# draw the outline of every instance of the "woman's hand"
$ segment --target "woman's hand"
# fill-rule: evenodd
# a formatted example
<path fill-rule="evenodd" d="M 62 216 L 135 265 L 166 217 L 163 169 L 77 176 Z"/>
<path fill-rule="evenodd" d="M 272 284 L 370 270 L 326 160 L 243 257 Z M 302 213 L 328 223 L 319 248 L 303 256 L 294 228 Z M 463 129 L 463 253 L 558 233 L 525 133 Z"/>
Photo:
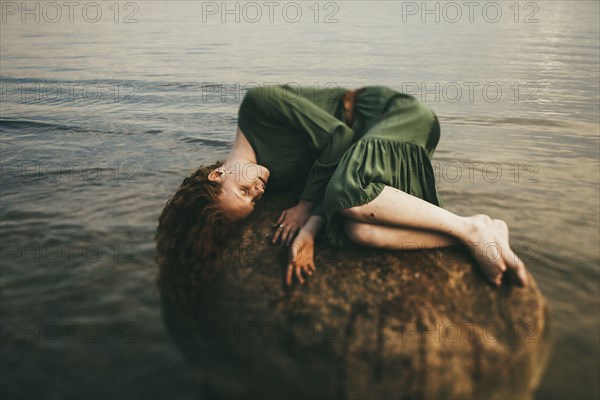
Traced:
<path fill-rule="evenodd" d="M 312 202 L 305 201 L 301 200 L 297 205 L 282 212 L 276 224 L 276 230 L 271 243 L 276 243 L 281 240 L 281 243 L 289 246 L 300 228 L 305 224 L 309 217 L 313 206 Z"/>
<path fill-rule="evenodd" d="M 304 273 L 310 276 L 317 270 L 314 263 L 314 238 L 311 234 L 304 231 L 301 231 L 293 242 L 290 251 L 290 260 L 288 267 L 286 278 L 286 283 L 289 287 L 292 282 L 292 276 L 294 273 L 301 285 L 305 283 L 302 273 Z"/>

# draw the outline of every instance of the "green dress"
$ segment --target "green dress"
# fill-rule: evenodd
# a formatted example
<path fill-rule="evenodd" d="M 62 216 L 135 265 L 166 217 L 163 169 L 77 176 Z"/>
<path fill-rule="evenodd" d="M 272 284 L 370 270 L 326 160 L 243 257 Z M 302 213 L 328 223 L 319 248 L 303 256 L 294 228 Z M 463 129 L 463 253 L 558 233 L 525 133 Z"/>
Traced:
<path fill-rule="evenodd" d="M 299 199 L 316 202 L 313 214 L 325 217 L 326 221 L 324 236 L 331 245 L 348 248 L 352 243 L 345 233 L 344 220 L 336 211 L 365 204 L 376 198 L 386 185 L 394 187 L 439 206 L 443 206 L 436 189 L 431 159 L 440 137 L 440 130 L 437 118 L 429 108 L 413 97 L 382 86 L 368 86 L 356 96 L 353 128 L 348 127 L 344 121 L 343 95 L 349 89 L 341 88 L 317 89 L 284 85 L 254 87 L 248 90 L 239 108 L 238 124 L 256 153 L 257 162 L 271 170 L 268 188 L 283 188 L 299 184 L 304 186 Z"/>

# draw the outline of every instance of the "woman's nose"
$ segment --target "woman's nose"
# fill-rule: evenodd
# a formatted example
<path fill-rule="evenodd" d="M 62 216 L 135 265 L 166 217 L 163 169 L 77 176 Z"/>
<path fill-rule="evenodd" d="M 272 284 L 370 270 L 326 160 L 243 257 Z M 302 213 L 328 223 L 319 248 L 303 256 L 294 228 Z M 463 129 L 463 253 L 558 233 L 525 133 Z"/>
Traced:
<path fill-rule="evenodd" d="M 264 192 L 264 187 L 263 185 L 259 183 L 260 184 L 255 185 L 255 192 L 259 195 L 263 194 Z"/>

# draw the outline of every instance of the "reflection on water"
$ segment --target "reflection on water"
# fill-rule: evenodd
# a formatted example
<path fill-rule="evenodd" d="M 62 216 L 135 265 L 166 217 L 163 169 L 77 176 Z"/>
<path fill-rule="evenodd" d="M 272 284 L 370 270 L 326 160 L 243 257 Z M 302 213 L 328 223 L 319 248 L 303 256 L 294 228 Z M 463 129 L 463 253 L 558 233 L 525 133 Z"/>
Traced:
<path fill-rule="evenodd" d="M 153 236 L 159 212 L 183 177 L 200 163 L 224 157 L 235 133 L 236 111 L 245 87 L 258 83 L 290 83 L 352 87 L 378 83 L 416 94 L 436 111 L 442 121 L 442 138 L 434 161 L 441 194 L 448 209 L 461 214 L 484 212 L 506 220 L 512 228 L 511 240 L 551 303 L 556 344 L 554 355 L 539 393 L 539 398 L 595 398 L 599 393 L 598 305 L 599 179 L 599 96 L 598 3 L 594 1 L 498 3 L 503 13 L 498 22 L 489 22 L 476 10 L 470 23 L 466 11 L 456 24 L 421 13 L 420 2 L 338 2 L 334 11 L 319 3 L 319 17 L 303 2 L 301 20 L 292 24 L 276 13 L 273 21 L 221 21 L 220 14 L 207 15 L 201 2 L 136 2 L 138 23 L 123 23 L 132 10 L 117 2 L 120 12 L 116 22 L 112 3 L 100 3 L 102 19 L 92 24 L 75 12 L 72 24 L 65 15 L 57 23 L 20 19 L 20 10 L 4 10 L 1 32 L 1 183 L 2 271 L 2 392 L 11 396 L 106 396 L 196 397 L 192 376 L 166 336 L 158 311 Z M 338 22 L 322 22 L 333 11 Z M 537 21 L 523 22 L 534 10 Z"/>

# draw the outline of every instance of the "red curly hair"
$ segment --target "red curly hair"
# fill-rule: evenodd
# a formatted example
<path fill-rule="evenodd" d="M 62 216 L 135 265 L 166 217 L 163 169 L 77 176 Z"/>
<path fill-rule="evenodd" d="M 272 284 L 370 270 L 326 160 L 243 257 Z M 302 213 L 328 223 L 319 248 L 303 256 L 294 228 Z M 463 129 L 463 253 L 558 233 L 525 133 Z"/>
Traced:
<path fill-rule="evenodd" d="M 201 166 L 189 176 L 185 178 L 175 194 L 166 204 L 160 216 L 156 236 L 157 262 L 159 266 L 158 286 L 163 294 L 180 304 L 187 302 L 193 298 L 202 283 L 209 279 L 219 267 L 219 257 L 216 257 L 226 236 L 234 229 L 235 225 L 220 209 L 218 199 L 222 189 L 221 183 L 208 180 L 208 173 L 224 164 L 220 161 L 212 165 Z"/>

